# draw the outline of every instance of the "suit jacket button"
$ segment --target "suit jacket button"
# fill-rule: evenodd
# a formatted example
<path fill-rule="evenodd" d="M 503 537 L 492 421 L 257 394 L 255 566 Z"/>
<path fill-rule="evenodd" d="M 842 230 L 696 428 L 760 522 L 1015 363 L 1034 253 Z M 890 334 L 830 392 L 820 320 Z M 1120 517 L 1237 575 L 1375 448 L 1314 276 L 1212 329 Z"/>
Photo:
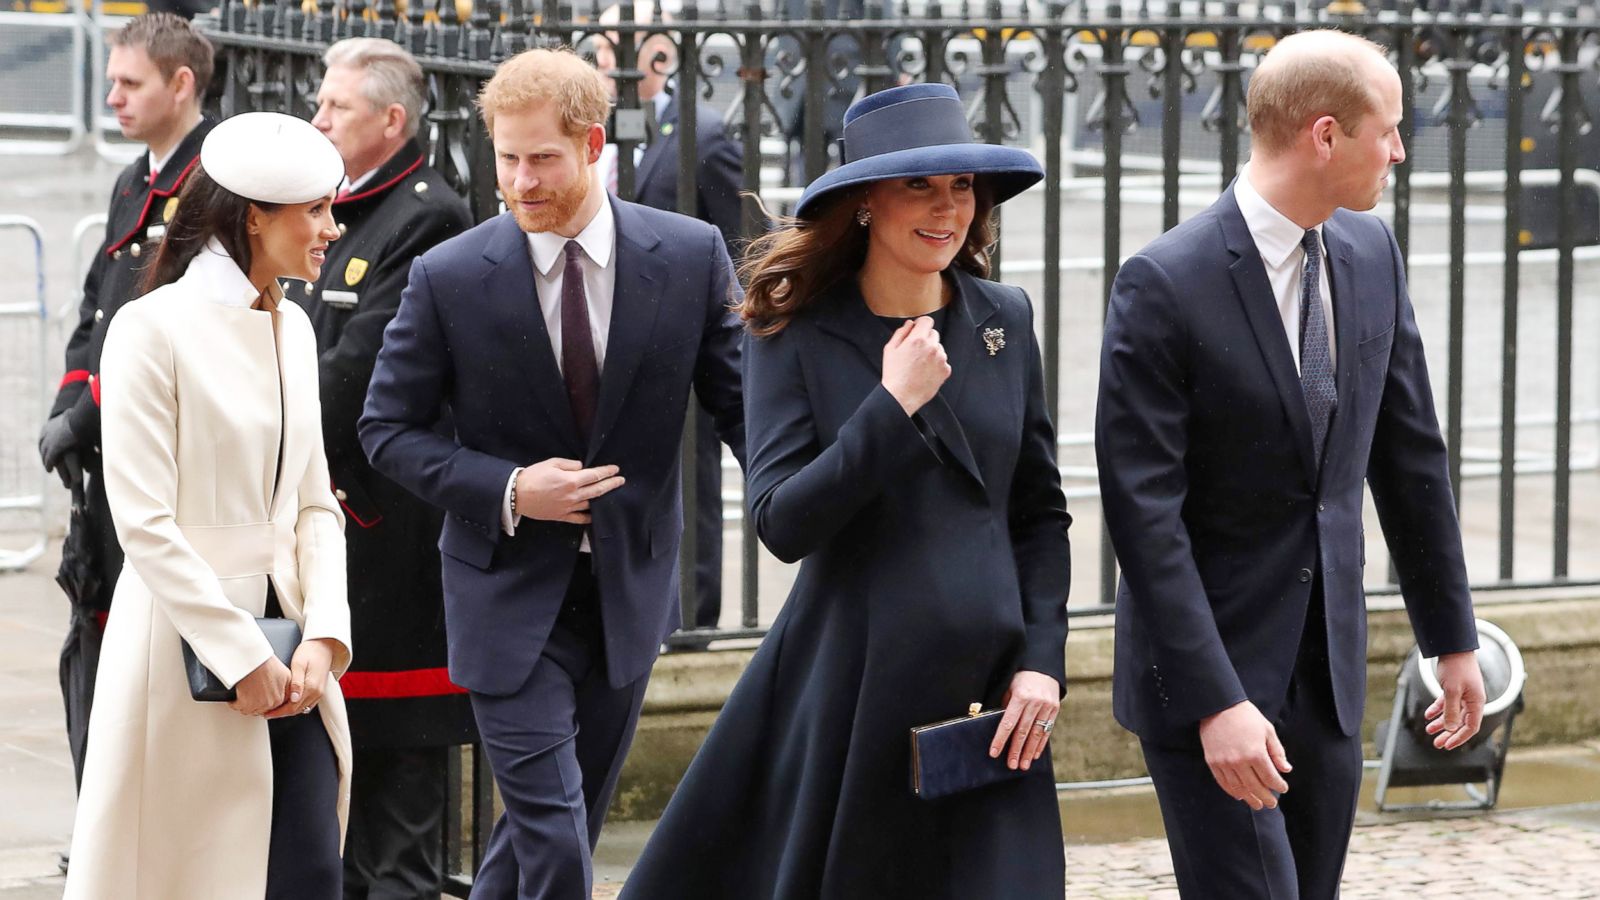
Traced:
<path fill-rule="evenodd" d="M 94 319 L 97 323 L 104 319 L 104 309 L 97 309 L 94 315 Z"/>
<path fill-rule="evenodd" d="M 1326 512 L 1326 503 L 1318 503 L 1318 512 Z"/>
<path fill-rule="evenodd" d="M 341 489 L 335 489 L 334 494 L 337 500 L 342 501 L 347 500 L 347 493 Z"/>
<path fill-rule="evenodd" d="M 1299 581 L 1302 583 L 1309 583 L 1312 579 L 1312 571 L 1308 568 L 1302 568 L 1299 572 Z"/>

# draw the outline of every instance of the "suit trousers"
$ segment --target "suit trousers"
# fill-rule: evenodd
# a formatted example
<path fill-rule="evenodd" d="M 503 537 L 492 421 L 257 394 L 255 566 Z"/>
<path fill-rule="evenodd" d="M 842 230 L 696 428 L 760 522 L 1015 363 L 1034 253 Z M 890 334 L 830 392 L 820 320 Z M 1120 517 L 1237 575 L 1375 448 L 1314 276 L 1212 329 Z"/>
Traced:
<path fill-rule="evenodd" d="M 494 696 L 473 692 L 471 698 L 483 745 L 506 808 L 495 825 L 472 888 L 472 900 L 587 900 L 593 887 L 592 855 L 638 720 L 648 675 L 618 689 L 608 684 L 598 595 L 589 554 L 581 554 L 550 636 L 526 683 L 509 696 Z"/>
<path fill-rule="evenodd" d="M 440 894 L 443 867 L 442 836 L 446 801 L 445 784 L 448 754 L 458 749 L 451 747 L 384 748 L 354 749 L 350 817 L 344 860 L 344 900 L 437 900 Z"/>
<path fill-rule="evenodd" d="M 1190 900 L 1336 900 L 1353 825 L 1362 771 L 1361 738 L 1343 734 L 1338 724 L 1330 679 L 1320 579 L 1313 587 L 1298 657 L 1282 709 L 1272 721 L 1293 770 L 1284 777 L 1290 789 L 1279 797 L 1279 807 L 1257 812 L 1222 791 L 1206 764 L 1197 726 L 1172 741 L 1143 742 L 1145 759 L 1158 795 L 1181 897 Z"/>
<path fill-rule="evenodd" d="M 338 769 L 333 747 L 319 713 L 278 718 L 268 722 L 274 782 L 267 879 L 266 900 L 338 900 L 341 895 L 342 872 L 338 815 Z"/>

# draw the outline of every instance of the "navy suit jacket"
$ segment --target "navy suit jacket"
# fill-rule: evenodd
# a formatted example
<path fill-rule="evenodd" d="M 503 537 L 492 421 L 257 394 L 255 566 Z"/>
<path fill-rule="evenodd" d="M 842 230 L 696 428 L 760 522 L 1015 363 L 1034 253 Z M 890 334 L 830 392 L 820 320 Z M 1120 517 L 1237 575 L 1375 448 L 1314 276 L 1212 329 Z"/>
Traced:
<path fill-rule="evenodd" d="M 1119 722 L 1148 741 L 1175 733 L 1248 698 L 1270 719 L 1280 710 L 1293 672 L 1311 592 L 1320 574 L 1327 625 L 1330 674 L 1340 727 L 1351 736 L 1359 729 L 1365 697 L 1367 644 L 1364 591 L 1363 480 L 1370 486 L 1417 639 L 1426 657 L 1477 647 L 1457 518 L 1420 337 L 1407 293 L 1401 256 L 1385 222 L 1341 209 L 1322 227 L 1334 304 L 1338 398 L 1319 472 L 1314 462 L 1310 423 L 1293 357 L 1263 263 L 1230 187 L 1211 208 L 1161 237 L 1129 260 L 1114 280 L 1102 351 L 1096 446 L 1105 517 L 1123 571 L 1117 597 L 1114 710 Z"/>
<path fill-rule="evenodd" d="M 697 170 L 696 175 L 697 198 L 695 217 L 716 226 L 731 249 L 741 236 L 741 191 L 743 187 L 743 159 L 741 146 L 728 136 L 720 118 L 710 109 L 698 107 L 696 121 Z M 665 210 L 678 210 L 679 136 L 680 115 L 678 98 L 674 96 L 663 110 L 654 135 L 640 160 L 635 181 L 635 201 L 644 205 Z"/>
<path fill-rule="evenodd" d="M 506 213 L 436 247 L 416 260 L 398 312 L 385 334 L 360 425 L 362 443 L 375 468 L 447 512 L 440 540 L 451 679 L 481 694 L 508 694 L 521 687 L 540 655 L 575 569 L 582 527 L 524 517 L 512 537 L 500 527 L 503 497 L 513 469 L 557 456 L 619 466 L 626 484 L 592 503 L 591 546 L 602 611 L 608 681 L 619 688 L 648 672 L 663 638 L 679 625 L 677 562 L 682 518 L 678 449 L 691 387 L 715 420 L 720 438 L 744 461 L 739 326 L 728 307 L 740 292 L 718 232 L 698 221 L 611 198 L 616 224 L 614 305 L 592 437 L 583 447 L 540 309 L 527 237 Z M 454 436 L 441 436 L 431 426 L 446 403 L 453 412 Z"/>

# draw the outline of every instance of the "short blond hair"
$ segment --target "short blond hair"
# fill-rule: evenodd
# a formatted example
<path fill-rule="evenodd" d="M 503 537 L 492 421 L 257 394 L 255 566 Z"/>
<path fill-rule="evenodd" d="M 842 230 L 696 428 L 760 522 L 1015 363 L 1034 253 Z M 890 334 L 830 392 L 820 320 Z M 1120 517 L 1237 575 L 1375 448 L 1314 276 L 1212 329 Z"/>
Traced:
<path fill-rule="evenodd" d="M 517 112 L 551 103 L 558 111 L 563 131 L 571 138 L 582 138 L 591 125 L 604 123 L 610 110 L 611 100 L 604 77 L 591 65 L 566 47 L 556 49 L 532 49 L 519 54 L 503 62 L 478 94 L 478 106 L 487 128 L 492 132 L 495 117 L 500 113 Z"/>
<path fill-rule="evenodd" d="M 1332 29 L 1319 29 L 1288 36 L 1270 51 L 1250 79 L 1246 99 L 1253 146 L 1268 155 L 1289 149 L 1304 128 L 1321 116 L 1332 116 L 1346 135 L 1354 136 L 1364 117 L 1377 109 L 1377 99 L 1372 80 L 1371 61 L 1388 62 L 1384 48 L 1366 38 Z M 1366 59 L 1368 53 L 1375 54 L 1376 60 Z"/>

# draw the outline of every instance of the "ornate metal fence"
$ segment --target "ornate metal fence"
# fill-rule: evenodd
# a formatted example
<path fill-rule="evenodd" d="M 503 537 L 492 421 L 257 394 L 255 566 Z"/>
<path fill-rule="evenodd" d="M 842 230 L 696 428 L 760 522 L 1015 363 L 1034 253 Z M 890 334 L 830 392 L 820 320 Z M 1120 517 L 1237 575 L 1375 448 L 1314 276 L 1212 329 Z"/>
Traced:
<path fill-rule="evenodd" d="M 531 46 L 565 44 L 589 54 L 610 44 L 616 60 L 620 194 L 633 189 L 632 147 L 643 132 L 637 85 L 646 67 L 668 72 L 675 92 L 718 109 L 745 153 L 746 231 L 760 227 L 756 196 L 778 211 L 830 163 L 830 119 L 849 97 L 906 81 L 945 81 L 960 90 L 980 138 L 1032 148 L 1050 173 L 1041 186 L 1006 207 L 999 277 L 1027 286 L 1038 307 L 1048 386 L 1062 435 L 1060 457 L 1078 523 L 1074 535 L 1080 561 L 1074 614 L 1104 614 L 1115 580 L 1115 560 L 1097 528 L 1090 424 L 1099 326 L 1112 278 L 1125 255 L 1206 204 L 1232 181 L 1249 151 L 1243 99 L 1255 62 L 1283 34 L 1330 25 L 1363 33 L 1389 48 L 1405 89 L 1403 135 L 1411 152 L 1379 214 L 1391 220 L 1409 262 L 1413 297 L 1433 361 L 1455 489 L 1472 542 L 1471 575 L 1477 588 L 1596 582 L 1600 575 L 1595 524 L 1574 517 L 1574 495 L 1600 497 L 1600 216 L 1600 135 L 1593 128 L 1600 91 L 1600 19 L 1591 0 L 1314 2 L 900 2 L 867 1 L 851 19 L 825 19 L 822 0 L 726 0 L 722 5 L 683 0 L 668 22 L 621 3 L 620 25 L 599 25 L 601 2 L 479 2 L 464 15 L 455 2 L 320 0 L 315 4 L 225 2 L 209 25 L 223 63 L 218 112 L 273 108 L 309 117 L 327 43 L 357 34 L 390 38 L 412 49 L 428 74 L 431 101 L 425 132 L 433 162 L 485 218 L 498 212 L 492 154 L 471 100 L 497 61 Z M 764 566 L 751 529 L 744 527 L 739 627 L 675 637 L 674 642 L 758 635 L 779 598 L 762 596 Z M 694 204 L 695 116 L 680 122 L 679 197 Z M 641 59 L 636 40 L 652 34 L 669 40 L 675 52 Z M 488 794 L 478 795 L 477 836 L 487 822 Z M 464 870 L 474 853 L 459 846 Z"/>

